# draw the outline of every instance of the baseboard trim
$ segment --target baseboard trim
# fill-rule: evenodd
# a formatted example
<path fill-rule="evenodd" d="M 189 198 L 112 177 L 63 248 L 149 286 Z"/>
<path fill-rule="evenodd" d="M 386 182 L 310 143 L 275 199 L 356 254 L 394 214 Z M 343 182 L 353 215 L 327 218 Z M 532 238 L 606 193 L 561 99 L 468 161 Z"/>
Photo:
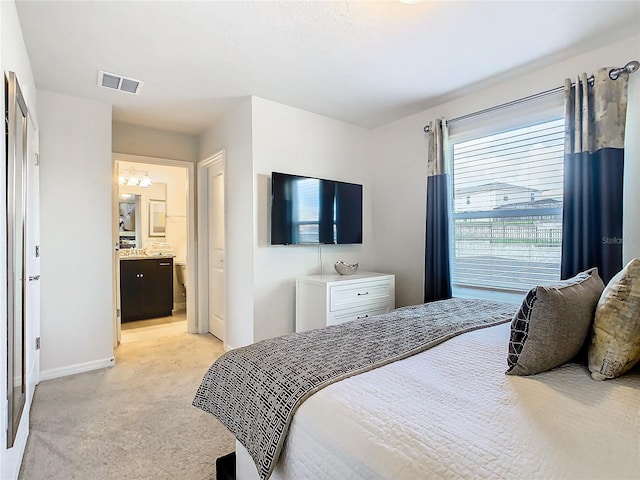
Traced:
<path fill-rule="evenodd" d="M 52 369 L 41 371 L 39 380 L 41 381 L 53 379 L 76 374 L 113 366 L 115 365 L 115 358 L 110 356 L 109 358 L 101 359 L 83 363 Z"/>
<path fill-rule="evenodd" d="M 175 314 L 184 311 L 186 311 L 186 302 L 181 302 L 183 303 L 174 303 L 173 305 L 172 314 Z"/>

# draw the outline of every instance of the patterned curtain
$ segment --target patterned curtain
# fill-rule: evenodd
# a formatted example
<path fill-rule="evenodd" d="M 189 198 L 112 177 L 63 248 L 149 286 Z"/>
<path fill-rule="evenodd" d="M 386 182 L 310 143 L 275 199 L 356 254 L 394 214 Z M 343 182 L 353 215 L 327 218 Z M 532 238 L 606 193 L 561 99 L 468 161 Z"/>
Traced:
<path fill-rule="evenodd" d="M 445 170 L 444 146 L 447 139 L 446 119 L 439 119 L 430 123 L 429 127 L 428 170 L 427 187 L 425 265 L 424 298 L 425 302 L 451 298 L 451 285 L 449 261 L 449 216 L 448 212 L 449 204 L 447 191 L 448 187 L 448 180 Z"/>
<path fill-rule="evenodd" d="M 610 68 L 601 68 L 594 76 L 593 86 L 589 84 L 586 74 L 582 74 L 573 85 L 570 80 L 565 80 L 565 139 L 563 227 L 561 273 L 563 279 L 569 278 L 588 268 L 596 266 L 605 284 L 622 268 L 622 225 L 624 142 L 627 101 L 628 75 L 624 74 L 613 80 L 609 77 Z"/>

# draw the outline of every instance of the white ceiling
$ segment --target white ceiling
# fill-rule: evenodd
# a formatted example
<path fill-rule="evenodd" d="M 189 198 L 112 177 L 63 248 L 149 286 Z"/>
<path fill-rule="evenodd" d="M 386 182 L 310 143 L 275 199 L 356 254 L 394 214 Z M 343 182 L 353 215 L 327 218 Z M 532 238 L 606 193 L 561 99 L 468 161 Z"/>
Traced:
<path fill-rule="evenodd" d="M 434 106 L 473 84 L 485 86 L 502 76 L 522 73 L 640 32 L 640 1 L 519 1 L 423 2 L 409 5 L 394 1 L 84 1 L 17 1 L 18 12 L 38 88 L 110 103 L 116 121 L 197 135 L 245 96 L 254 95 L 366 127 L 375 127 Z M 141 95 L 137 96 L 96 87 L 98 68 L 144 81 Z"/>

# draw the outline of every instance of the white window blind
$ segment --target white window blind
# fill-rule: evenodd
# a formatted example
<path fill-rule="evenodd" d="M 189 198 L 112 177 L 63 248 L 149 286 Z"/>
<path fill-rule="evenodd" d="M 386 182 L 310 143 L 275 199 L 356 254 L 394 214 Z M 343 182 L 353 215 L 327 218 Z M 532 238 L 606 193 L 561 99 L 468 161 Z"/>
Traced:
<path fill-rule="evenodd" d="M 297 207 L 293 213 L 293 223 L 295 227 L 293 231 L 295 243 L 307 244 L 319 242 L 319 228 L 320 206 L 318 202 L 320 183 L 319 179 L 309 178 L 304 179 L 300 179 L 294 182 L 293 194 L 295 198 L 294 203 Z"/>
<path fill-rule="evenodd" d="M 320 203 L 322 195 L 320 191 L 321 187 L 321 180 L 313 178 L 301 178 L 293 183 L 293 189 L 292 194 L 295 199 L 294 204 L 296 207 L 293 212 L 293 223 L 295 227 L 293 231 L 294 239 L 295 243 L 306 244 L 316 244 L 320 242 L 320 227 L 322 212 Z M 334 197 L 332 212 L 333 233 L 332 237 L 333 243 L 337 243 L 336 208 Z"/>
<path fill-rule="evenodd" d="M 487 119 L 481 124 L 482 135 L 469 139 L 471 128 L 451 136 L 451 247 L 452 284 L 456 287 L 484 288 L 513 291 L 526 291 L 534 285 L 557 281 L 560 277 L 562 219 L 564 122 L 558 105 L 541 118 L 539 111 L 534 124 L 526 124 L 515 116 L 512 127 L 488 133 Z"/>

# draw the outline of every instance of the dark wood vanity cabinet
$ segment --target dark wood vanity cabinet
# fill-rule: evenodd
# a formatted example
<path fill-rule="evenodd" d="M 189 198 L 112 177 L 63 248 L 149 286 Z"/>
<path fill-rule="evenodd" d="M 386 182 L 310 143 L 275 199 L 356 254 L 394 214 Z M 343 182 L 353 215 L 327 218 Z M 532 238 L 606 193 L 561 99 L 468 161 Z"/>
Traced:
<path fill-rule="evenodd" d="M 173 258 L 120 260 L 120 287 L 121 309 L 121 321 L 127 321 L 166 316 L 171 315 L 173 304 Z"/>

